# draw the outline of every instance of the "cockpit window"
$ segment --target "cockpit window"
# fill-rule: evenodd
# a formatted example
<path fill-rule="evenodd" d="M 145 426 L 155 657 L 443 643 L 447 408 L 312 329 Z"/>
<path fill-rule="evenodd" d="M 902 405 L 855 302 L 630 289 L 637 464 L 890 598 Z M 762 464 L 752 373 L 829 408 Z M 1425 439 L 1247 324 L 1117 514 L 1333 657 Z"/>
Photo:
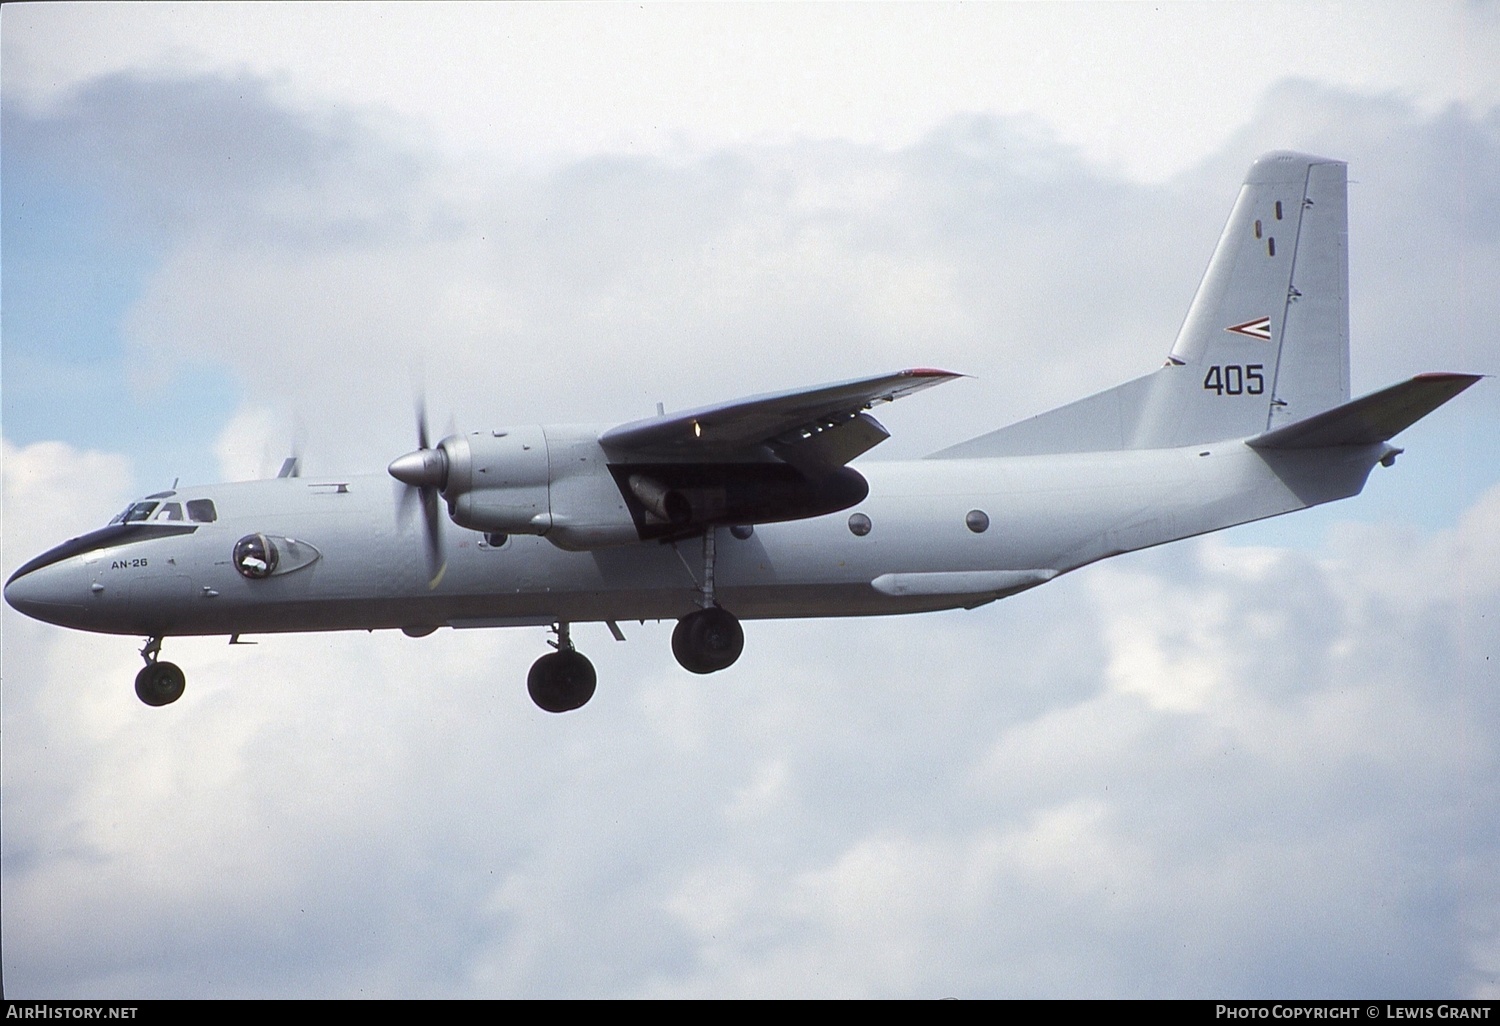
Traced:
<path fill-rule="evenodd" d="M 217 517 L 215 506 L 212 500 L 208 499 L 189 500 L 186 504 L 187 514 L 191 521 L 201 523 L 212 523 L 216 521 Z"/>
<path fill-rule="evenodd" d="M 147 499 L 133 503 L 109 521 L 111 525 L 145 522 L 180 522 L 184 520 L 183 504 L 175 501 L 159 502 Z M 195 499 L 186 502 L 186 519 L 196 523 L 214 523 L 217 519 L 217 512 L 213 501 L 209 499 Z"/>
<path fill-rule="evenodd" d="M 141 501 L 133 504 L 124 511 L 114 522 L 133 523 L 147 520 L 160 504 L 154 501 Z"/>

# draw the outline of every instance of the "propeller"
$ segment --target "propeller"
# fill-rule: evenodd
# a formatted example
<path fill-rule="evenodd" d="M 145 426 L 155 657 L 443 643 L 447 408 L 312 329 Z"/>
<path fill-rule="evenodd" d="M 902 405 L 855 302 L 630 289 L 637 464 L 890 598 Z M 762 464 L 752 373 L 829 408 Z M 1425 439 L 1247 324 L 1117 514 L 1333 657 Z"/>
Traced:
<path fill-rule="evenodd" d="M 442 522 L 444 518 L 439 505 L 439 496 L 447 481 L 449 466 L 447 456 L 441 446 L 431 447 L 429 440 L 425 400 L 419 396 L 416 403 L 418 449 L 397 458 L 387 468 L 392 477 L 409 487 L 402 495 L 401 507 L 404 514 L 414 496 L 420 504 L 423 517 L 425 551 L 429 576 L 429 589 L 436 588 L 447 569 L 442 550 Z"/>

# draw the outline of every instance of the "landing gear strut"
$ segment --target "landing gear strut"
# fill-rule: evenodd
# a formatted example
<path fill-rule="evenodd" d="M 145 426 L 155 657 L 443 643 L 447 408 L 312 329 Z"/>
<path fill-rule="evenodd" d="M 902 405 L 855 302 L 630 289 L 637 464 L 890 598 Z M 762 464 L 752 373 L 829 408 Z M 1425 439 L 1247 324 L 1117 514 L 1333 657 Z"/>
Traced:
<path fill-rule="evenodd" d="M 596 689 L 596 672 L 591 662 L 574 648 L 570 636 L 570 624 L 561 621 L 556 627 L 557 641 L 549 643 L 557 650 L 539 658 L 533 665 L 528 675 L 528 691 L 533 701 L 544 711 L 559 713 L 577 709 L 589 701 Z"/>
<path fill-rule="evenodd" d="M 185 674 L 177 665 L 158 660 L 163 639 L 160 635 L 149 638 L 140 653 L 146 664 L 136 677 L 135 687 L 138 698 L 148 706 L 158 707 L 170 704 L 181 697 L 185 689 Z"/>
<path fill-rule="evenodd" d="M 718 605 L 715 596 L 715 528 L 709 527 L 703 538 L 703 571 L 699 602 L 702 608 L 682 618 L 673 631 L 672 646 L 674 655 L 682 667 L 696 674 L 706 674 L 725 669 L 734 663 L 743 651 L 744 637 L 738 618 Z"/>

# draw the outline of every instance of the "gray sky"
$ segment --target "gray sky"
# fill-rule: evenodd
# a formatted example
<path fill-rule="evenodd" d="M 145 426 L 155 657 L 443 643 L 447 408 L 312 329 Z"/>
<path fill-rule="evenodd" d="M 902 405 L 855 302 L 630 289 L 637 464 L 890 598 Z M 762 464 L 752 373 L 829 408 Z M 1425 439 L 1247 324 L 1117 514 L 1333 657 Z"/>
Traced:
<path fill-rule="evenodd" d="M 586 710 L 555 718 L 532 708 L 522 683 L 541 631 L 263 637 L 253 649 L 210 639 L 168 641 L 190 689 L 170 710 L 145 709 L 131 692 L 137 645 L 3 617 L 3 950 L 6 996 L 1495 996 L 1500 993 L 1500 632 L 1500 395 L 1486 381 L 1399 439 L 1410 451 L 1351 502 L 1113 561 L 976 612 L 879 621 L 751 623 L 741 663 L 712 679 L 689 678 L 670 657 L 666 623 L 577 630 L 602 684 Z M 4 571 L 168 482 L 269 474 L 295 443 L 314 472 L 373 470 L 410 448 L 413 380 L 440 423 L 611 422 L 745 394 L 928 364 L 974 375 L 881 412 L 895 436 L 878 455 L 917 455 L 1153 369 L 1167 352 L 1248 162 L 1269 148 L 1303 149 L 1349 160 L 1355 392 L 1426 370 L 1500 370 L 1500 16 L 1491 4 L 1231 5 L 6 5 L 0 12 L 4 245 Z"/>

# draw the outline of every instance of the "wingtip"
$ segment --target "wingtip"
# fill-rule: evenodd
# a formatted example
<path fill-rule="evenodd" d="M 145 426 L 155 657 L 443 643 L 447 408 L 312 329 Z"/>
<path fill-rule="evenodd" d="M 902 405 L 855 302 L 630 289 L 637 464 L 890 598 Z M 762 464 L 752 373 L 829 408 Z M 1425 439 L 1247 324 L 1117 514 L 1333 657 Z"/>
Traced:
<path fill-rule="evenodd" d="M 1415 375 L 1415 380 L 1441 380 L 1462 381 L 1466 382 L 1465 387 L 1491 375 L 1452 372 L 1425 372 Z"/>
<path fill-rule="evenodd" d="M 924 367 L 904 370 L 900 374 L 907 377 L 932 378 L 959 378 L 969 376 L 964 374 L 941 369 Z"/>

